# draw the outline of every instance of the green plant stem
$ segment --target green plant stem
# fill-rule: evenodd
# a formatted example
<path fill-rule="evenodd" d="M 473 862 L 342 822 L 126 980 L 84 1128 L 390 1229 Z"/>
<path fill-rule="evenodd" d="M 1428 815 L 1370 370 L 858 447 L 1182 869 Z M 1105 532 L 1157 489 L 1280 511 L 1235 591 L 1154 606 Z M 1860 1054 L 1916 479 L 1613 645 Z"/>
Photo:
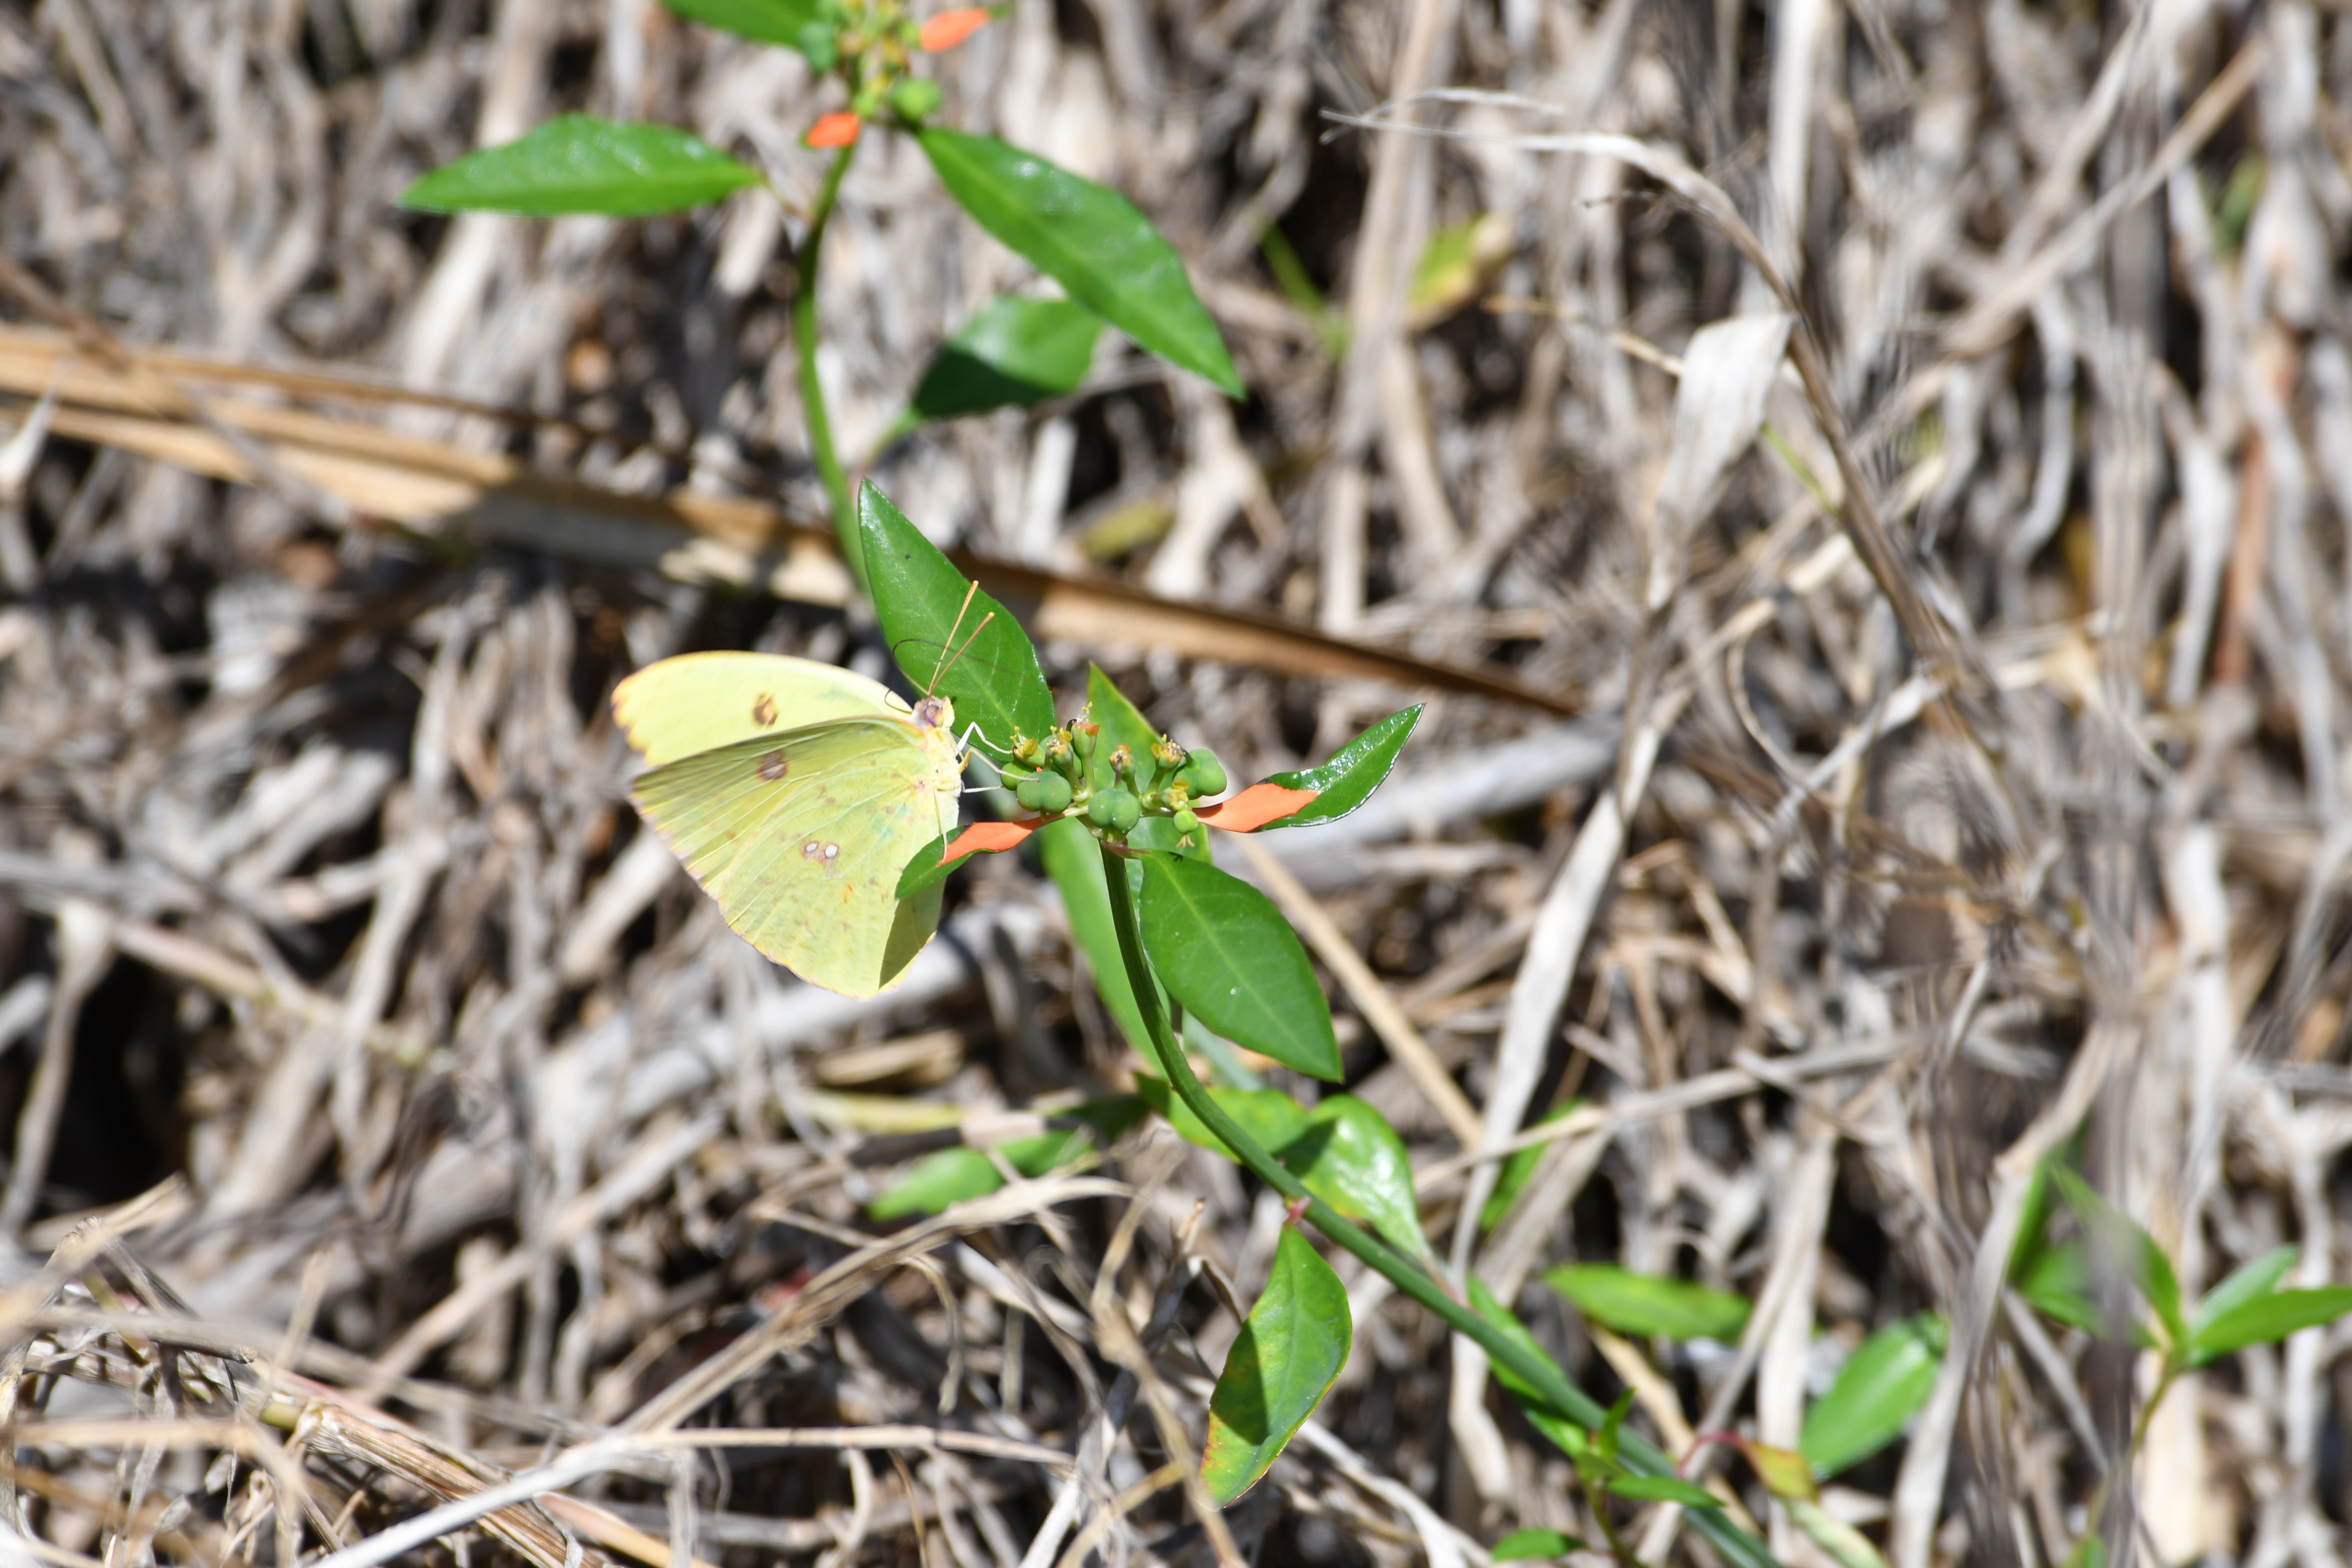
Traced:
<path fill-rule="evenodd" d="M 1384 1276 L 1398 1289 L 1485 1350 L 1492 1363 L 1507 1369 L 1537 1390 L 1545 1402 L 1584 1427 L 1597 1431 L 1605 1418 L 1603 1407 L 1568 1381 L 1547 1359 L 1528 1352 L 1451 1295 L 1423 1267 L 1348 1220 L 1305 1188 L 1304 1184 L 1237 1123 L 1203 1089 L 1171 1034 L 1144 954 L 1124 857 L 1107 842 L 1101 851 L 1113 923 L 1139 1012 L 1162 1075 L 1184 1103 L 1254 1173 L 1295 1205 L 1304 1202 L 1306 1215 L 1324 1234 Z M 1779 1568 L 1765 1544 L 1712 1510 L 1692 1510 L 1693 1522 L 1729 1560 L 1744 1568 Z M 1630 1431 L 1622 1437 L 1620 1461 L 1635 1473 L 1665 1477 L 1675 1473 L 1671 1458 Z"/>
<path fill-rule="evenodd" d="M 866 586 L 862 548 L 845 473 L 835 448 L 826 403 L 818 373 L 817 288 L 821 244 L 843 180 L 856 146 L 854 142 L 835 153 L 810 215 L 808 229 L 795 261 L 797 276 L 791 314 L 804 415 L 813 457 L 827 495 L 842 553 L 861 590 Z"/>

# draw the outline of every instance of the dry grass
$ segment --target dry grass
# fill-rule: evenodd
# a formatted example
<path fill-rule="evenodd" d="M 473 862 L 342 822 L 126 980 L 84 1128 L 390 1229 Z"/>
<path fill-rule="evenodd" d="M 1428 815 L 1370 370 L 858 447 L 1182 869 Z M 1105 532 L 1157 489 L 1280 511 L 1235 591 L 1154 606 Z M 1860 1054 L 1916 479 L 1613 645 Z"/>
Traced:
<path fill-rule="evenodd" d="M 1225 861 L 1275 888 L 1328 963 L 1352 1081 L 1412 1142 L 1432 1237 L 1507 1293 L 1566 1258 L 1687 1274 L 1762 1302 L 1736 1353 L 1626 1345 L 1530 1285 L 1519 1304 L 1588 1387 L 1633 1386 L 1663 1441 L 1731 1422 L 1786 1444 L 1834 1348 L 1925 1306 L 1950 1313 L 1956 1353 L 1909 1440 L 1832 1489 L 1900 1567 L 2061 1560 L 2133 1413 L 2134 1358 L 2049 1328 L 2000 1290 L 2026 1171 L 2081 1124 L 2086 1170 L 2173 1250 L 2190 1290 L 2285 1239 L 2307 1284 L 2347 1275 L 2346 687 L 2352 663 L 2352 331 L 2338 276 L 2352 223 L 2352 26 L 2315 7 L 1568 1 L 1025 0 L 944 65 L 948 115 L 1123 186 L 1176 238 L 1256 395 L 1240 408 L 1127 351 L 1065 404 L 935 429 L 874 458 L 905 511 L 1022 588 L 1065 694 L 1099 658 L 1157 721 L 1250 776 L 1320 754 L 1372 716 L 1435 692 L 1403 777 L 1372 811 Z M 862 1206 L 926 1149 L 1013 1137 L 1136 1065 L 1084 978 L 1050 885 L 1010 857 L 979 868 L 906 990 L 864 1005 L 805 989 L 743 948 L 632 816 L 604 695 L 631 667 L 691 647 L 751 646 L 879 668 L 884 655 L 823 543 L 784 335 L 788 221 L 760 199 L 649 224 L 422 219 L 392 205 L 416 172 L 566 108 L 685 123 L 811 192 L 803 66 L 677 23 L 653 0 L 43 0 L 0 15 L 0 1107 L 13 1120 L 0 1376 L 9 1560 L 276 1563 L 419 1540 L 411 1559 L 955 1564 L 1469 1562 L 1506 1528 L 1579 1524 L 1567 1468 L 1417 1309 L 1351 1272 L 1358 1347 L 1330 1404 L 1262 1488 L 1205 1536 L 1176 1483 L 1281 1208 L 1164 1131 L 916 1226 L 873 1226 Z M 2352 1502 L 2342 1330 L 2237 1356 L 2184 1384 L 2156 1424 L 2111 1551 L 2173 1563 L 2336 1563 Z M 867 451 L 939 338 L 1024 268 L 953 213 L 910 148 L 875 137 L 850 178 L 823 295 L 844 449 Z M 1772 275 L 1804 312 L 1758 445 L 1711 489 L 1674 423 L 1681 355 L 1705 323 L 1773 310 Z M 1456 1157 L 1574 1095 L 1588 1099 L 1494 1234 L 1457 1222 L 1492 1170 Z M 1436 305 L 1407 296 L 1427 236 L 1488 213 L 1481 272 Z M 1259 247 L 1273 222 L 1336 303 L 1320 318 L 1286 297 Z M 1706 1555 L 1661 1526 L 1648 1560 Z"/>

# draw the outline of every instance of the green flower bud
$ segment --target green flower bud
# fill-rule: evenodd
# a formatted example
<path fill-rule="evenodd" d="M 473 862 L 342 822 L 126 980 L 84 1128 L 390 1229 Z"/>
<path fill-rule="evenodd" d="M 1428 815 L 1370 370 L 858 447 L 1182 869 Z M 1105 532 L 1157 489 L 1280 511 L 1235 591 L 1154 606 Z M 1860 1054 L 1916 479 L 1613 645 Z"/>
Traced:
<path fill-rule="evenodd" d="M 1082 720 L 1073 723 L 1069 728 L 1070 742 L 1073 751 L 1080 759 L 1090 759 L 1094 753 L 1099 731 L 1099 727 Z"/>
<path fill-rule="evenodd" d="M 909 77 L 901 79 L 891 91 L 890 100 L 892 107 L 903 119 L 919 123 L 938 109 L 941 100 L 941 90 L 935 82 L 927 79 Z"/>
<path fill-rule="evenodd" d="M 1066 810 L 1072 802 L 1073 789 L 1068 779 L 1058 773 L 1047 773 L 1034 780 L 1038 787 L 1039 799 L 1031 808 L 1046 815 L 1055 815 Z"/>
<path fill-rule="evenodd" d="M 1140 818 L 1140 804 L 1132 793 L 1121 788 L 1113 787 L 1097 792 L 1089 801 L 1087 810 L 1090 820 L 1097 826 L 1123 833 L 1134 827 Z"/>
<path fill-rule="evenodd" d="M 1194 796 L 1206 797 L 1219 794 L 1226 788 L 1228 780 L 1224 770 L 1213 752 L 1205 748 L 1191 751 L 1178 779 Z"/>

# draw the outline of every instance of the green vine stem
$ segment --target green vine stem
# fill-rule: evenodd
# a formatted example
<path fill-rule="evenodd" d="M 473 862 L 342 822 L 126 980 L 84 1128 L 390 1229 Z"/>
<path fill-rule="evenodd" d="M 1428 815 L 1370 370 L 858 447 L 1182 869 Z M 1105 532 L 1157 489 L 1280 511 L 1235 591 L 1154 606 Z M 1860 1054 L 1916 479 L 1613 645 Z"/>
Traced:
<path fill-rule="evenodd" d="M 1101 852 L 1113 923 L 1139 1012 L 1161 1073 L 1183 1102 L 1253 1173 L 1305 1213 L 1322 1233 L 1384 1276 L 1398 1289 L 1482 1348 L 1494 1364 L 1507 1368 L 1532 1386 L 1554 1407 L 1587 1429 L 1598 1429 L 1606 1415 L 1601 1405 L 1565 1379 L 1546 1359 L 1531 1354 L 1445 1291 L 1425 1269 L 1313 1197 L 1297 1178 L 1261 1146 L 1205 1091 L 1173 1038 L 1144 953 L 1123 853 L 1106 842 Z M 1780 1568 L 1764 1543 L 1710 1509 L 1692 1510 L 1693 1523 L 1733 1563 L 1743 1568 Z M 1630 1431 L 1621 1439 L 1620 1460 L 1636 1473 L 1670 1477 L 1676 1470 L 1671 1458 Z"/>
<path fill-rule="evenodd" d="M 796 258 L 796 279 L 791 314 L 805 423 L 814 462 L 825 489 L 842 553 L 862 592 L 866 584 L 862 549 L 845 472 L 835 452 L 827 408 L 818 373 L 817 284 L 821 245 L 845 175 L 856 147 L 854 142 L 838 149 L 828 168 L 816 200 L 810 212 L 808 229 Z"/>

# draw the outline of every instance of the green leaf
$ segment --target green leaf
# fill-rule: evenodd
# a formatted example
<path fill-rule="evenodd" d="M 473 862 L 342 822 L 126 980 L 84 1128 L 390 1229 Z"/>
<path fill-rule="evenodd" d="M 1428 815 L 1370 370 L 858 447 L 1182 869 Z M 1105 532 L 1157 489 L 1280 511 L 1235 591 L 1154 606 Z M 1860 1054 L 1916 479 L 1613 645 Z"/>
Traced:
<path fill-rule="evenodd" d="M 1551 1529 L 1531 1528 L 1516 1531 L 1495 1543 L 1488 1552 L 1492 1561 L 1502 1562 L 1558 1557 L 1586 1547 L 1582 1539 Z"/>
<path fill-rule="evenodd" d="M 1601 1458 L 1613 1464 L 1616 1458 L 1625 1422 L 1633 1405 L 1635 1395 L 1633 1389 L 1628 1388 L 1622 1392 L 1606 1412 L 1601 1425 L 1596 1435 L 1595 1447 Z"/>
<path fill-rule="evenodd" d="M 1359 735 L 1326 763 L 1317 767 L 1273 774 L 1265 781 L 1286 788 L 1319 791 L 1317 798 L 1291 816 L 1268 824 L 1258 831 L 1267 831 L 1332 820 L 1346 816 L 1363 804 L 1385 780 L 1415 726 L 1423 709 L 1417 705 L 1383 719 Z"/>
<path fill-rule="evenodd" d="M 858 510 L 867 585 L 895 659 L 918 689 L 944 695 L 953 702 L 958 732 L 976 721 L 992 749 L 1010 747 L 1014 731 L 1040 738 L 1055 727 L 1053 700 L 1032 645 L 1016 619 L 987 594 L 973 591 L 971 584 L 872 483 L 860 488 Z"/>
<path fill-rule="evenodd" d="M 2021 1279 L 2046 1248 L 2048 1224 L 2053 1206 L 2049 1173 L 2052 1161 L 2046 1158 L 2035 1164 L 2021 1207 L 2020 1221 L 2011 1248 L 2005 1277 L 2012 1282 Z"/>
<path fill-rule="evenodd" d="M 1213 1499 L 1221 1506 L 1232 1503 L 1259 1479 L 1326 1394 L 1346 1363 L 1352 1335 L 1347 1294 L 1336 1274 L 1295 1226 L 1284 1226 L 1270 1278 L 1235 1341 L 1212 1395 L 1202 1474 Z"/>
<path fill-rule="evenodd" d="M 926 127 L 916 137 L 950 195 L 984 229 L 1059 283 L 1072 298 L 1167 362 L 1200 374 L 1235 398 L 1245 391 L 1213 322 L 1195 295 L 1176 250 L 1125 197 L 996 139 Z"/>
<path fill-rule="evenodd" d="M 1501 1166 L 1494 1191 L 1481 1209 L 1479 1223 L 1481 1233 L 1491 1230 L 1507 1215 L 1550 1145 L 1539 1144 L 1513 1151 Z M 1587 1102 L 1576 1098 L 1547 1111 L 1534 1125 L 1544 1125 L 1564 1119 Z"/>
<path fill-rule="evenodd" d="M 1850 1467 L 1890 1444 L 1927 1400 L 1937 1380 L 1947 1336 L 1945 1321 L 1935 1313 L 1923 1313 L 1880 1329 L 1847 1359 L 1829 1390 L 1806 1411 L 1798 1446 L 1818 1476 L 1828 1477 Z"/>
<path fill-rule="evenodd" d="M 950 837 L 944 834 L 940 838 L 919 849 L 903 868 L 895 890 L 897 899 L 904 900 L 942 882 L 964 862 L 961 859 L 953 864 L 946 863 L 943 857 Z"/>
<path fill-rule="evenodd" d="M 1113 923 L 1098 843 L 1081 822 L 1065 818 L 1048 825 L 1034 836 L 1044 867 L 1061 897 L 1073 939 L 1087 963 L 1097 991 L 1127 1042 L 1148 1061 L 1152 1048 L 1129 977 Z"/>
<path fill-rule="evenodd" d="M 2089 1293 L 2092 1284 L 2088 1248 L 2082 1242 L 2069 1242 L 2043 1248 L 2033 1257 L 2015 1283 L 2020 1295 L 2035 1308 L 2059 1322 L 2112 1342 L 2116 1338 L 2105 1313 Z M 2152 1348 L 2154 1340 L 2136 1323 L 2126 1324 L 2126 1342 Z"/>
<path fill-rule="evenodd" d="M 1723 1501 L 1701 1487 L 1675 1478 L 1662 1476 L 1628 1475 L 1615 1481 L 1611 1489 L 1615 1495 L 1635 1500 L 1671 1502 L 1691 1507 L 1721 1508 Z"/>
<path fill-rule="evenodd" d="M 2133 1268 L 2135 1282 L 2165 1329 L 2165 1342 L 2176 1355 L 2186 1355 L 2190 1341 L 2177 1276 L 2161 1248 L 2145 1229 L 2106 1201 L 2070 1167 L 2053 1164 L 2051 1175 L 2085 1226 L 2116 1259 Z"/>
<path fill-rule="evenodd" d="M 1308 1129 L 1309 1112 L 1289 1095 L 1273 1089 L 1249 1090 L 1212 1086 L 1206 1091 L 1261 1147 L 1276 1152 L 1296 1142 Z M 1161 1079 L 1139 1072 L 1134 1076 L 1139 1095 L 1186 1141 L 1232 1160 L 1234 1156 Z"/>
<path fill-rule="evenodd" d="M 1801 1452 L 1768 1445 L 1742 1436 L 1734 1436 L 1733 1440 L 1768 1491 L 1780 1500 L 1811 1500 L 1819 1496 L 1811 1465 Z"/>
<path fill-rule="evenodd" d="M 1270 899 L 1257 889 L 1214 868 L 1184 858 L 1155 854 L 1142 857 L 1146 871 L 1140 914 L 1144 946 L 1161 984 L 1209 1027 L 1236 1043 L 1311 1076 L 1334 1082 L 1343 1074 L 1328 1005 L 1302 944 Z"/>
<path fill-rule="evenodd" d="M 1874 1546 L 1853 1526 L 1835 1518 L 1818 1501 L 1800 1498 L 1785 1504 L 1790 1519 L 1842 1568 L 1888 1568 Z"/>
<path fill-rule="evenodd" d="M 1622 1333 L 1681 1341 L 1705 1339 L 1736 1343 L 1752 1309 L 1746 1299 L 1682 1279 L 1642 1274 L 1611 1264 L 1559 1266 L 1544 1273 L 1543 1279 L 1591 1318 Z"/>
<path fill-rule="evenodd" d="M 818 71 L 829 70 L 835 60 L 835 37 L 840 22 L 837 7 L 816 0 L 664 0 L 669 8 L 680 15 L 754 41 L 793 48 L 806 55 Z"/>
<path fill-rule="evenodd" d="M 2242 1302 L 2208 1322 L 2193 1342 L 2191 1364 L 2200 1365 L 2252 1344 L 2277 1342 L 2303 1330 L 2327 1324 L 2352 1311 L 2352 1287 L 2333 1286 L 2325 1288 L 2278 1291 Z"/>
<path fill-rule="evenodd" d="M 1074 1161 L 1094 1147 L 1106 1148 L 1147 1111 L 1141 1097 L 1122 1095 L 1101 1098 L 1056 1113 L 1048 1132 L 997 1145 L 994 1152 L 1021 1175 L 1036 1178 Z M 987 1152 L 967 1145 L 942 1150 L 920 1159 L 897 1182 L 866 1206 L 875 1219 L 891 1219 L 915 1213 L 938 1214 L 953 1203 L 994 1191 L 1003 1184 L 1003 1175 Z"/>
<path fill-rule="evenodd" d="M 1530 1424 L 1570 1458 L 1580 1462 L 1591 1453 L 1591 1444 L 1582 1429 L 1568 1416 L 1547 1403 L 1530 1384 L 1498 1360 L 1490 1363 L 1497 1382 L 1518 1404 Z M 1471 1308 L 1517 1345 L 1557 1371 L 1558 1365 L 1517 1316 L 1496 1300 L 1481 1280 L 1473 1275 L 1467 1285 Z"/>
<path fill-rule="evenodd" d="M 758 172 L 684 132 L 661 125 L 615 123 L 576 113 L 550 121 L 516 142 L 475 152 L 418 178 L 398 198 L 405 208 L 436 212 L 490 211 L 528 216 L 594 215 L 636 216 L 679 211 L 709 203 L 762 179 Z"/>
<path fill-rule="evenodd" d="M 1366 1223 L 1385 1241 L 1408 1256 L 1428 1261 L 1432 1254 L 1421 1224 L 1409 1155 L 1400 1136 L 1376 1108 L 1351 1095 L 1327 1097 L 1308 1114 L 1305 1129 L 1285 1146 L 1267 1145 L 1309 1190 L 1348 1217 Z"/>
<path fill-rule="evenodd" d="M 1003 1184 L 1002 1173 L 982 1150 L 959 1146 L 940 1150 L 916 1162 L 900 1178 L 867 1205 L 867 1215 L 877 1220 L 890 1220 L 914 1214 L 937 1214 L 957 1202 L 995 1191 Z"/>
<path fill-rule="evenodd" d="M 1102 322 L 1092 311 L 1070 300 L 1005 297 L 993 300 L 941 345 L 918 387 L 904 423 L 949 419 L 1010 406 L 1027 406 L 1076 390 L 1089 371 Z"/>
<path fill-rule="evenodd" d="M 2299 1249 L 2290 1243 L 2241 1267 L 2204 1297 L 2190 1322 L 2191 1344 L 2200 1343 L 2210 1323 L 2244 1303 L 2271 1293 L 2294 1264 Z"/>

